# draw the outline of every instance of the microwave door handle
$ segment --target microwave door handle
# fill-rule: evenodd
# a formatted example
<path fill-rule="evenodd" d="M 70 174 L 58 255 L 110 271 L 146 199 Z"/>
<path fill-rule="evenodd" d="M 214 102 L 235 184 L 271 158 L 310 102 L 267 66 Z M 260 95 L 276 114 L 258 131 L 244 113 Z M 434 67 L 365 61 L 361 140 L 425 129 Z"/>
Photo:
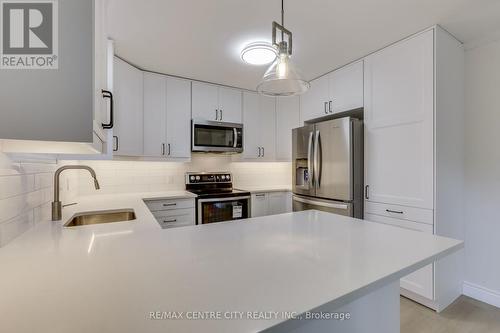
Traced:
<path fill-rule="evenodd" d="M 321 188 L 322 163 L 322 155 L 321 136 L 320 131 L 316 131 L 316 134 L 314 152 L 315 157 L 314 160 L 316 169 L 315 170 L 316 184 L 317 188 Z"/>
<path fill-rule="evenodd" d="M 309 186 L 314 186 L 314 179 L 313 160 L 313 132 L 309 132 L 308 151 L 308 177 L 308 182 Z"/>
<path fill-rule="evenodd" d="M 233 143 L 234 141 L 233 147 L 236 148 L 237 148 L 238 144 L 238 133 L 236 128 L 233 128 L 234 138 Z"/>

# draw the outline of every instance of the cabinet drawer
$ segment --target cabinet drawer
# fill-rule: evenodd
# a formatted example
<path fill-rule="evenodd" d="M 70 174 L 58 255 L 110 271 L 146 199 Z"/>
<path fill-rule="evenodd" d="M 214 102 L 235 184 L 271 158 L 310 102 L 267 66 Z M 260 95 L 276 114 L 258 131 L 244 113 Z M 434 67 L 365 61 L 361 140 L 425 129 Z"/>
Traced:
<path fill-rule="evenodd" d="M 185 208 L 183 209 L 175 209 L 160 211 L 155 211 L 151 213 L 156 217 L 154 218 L 167 218 L 171 217 L 189 215 L 193 215 L 193 217 L 195 212 L 194 208 Z"/>
<path fill-rule="evenodd" d="M 169 200 L 149 200 L 145 201 L 146 204 L 150 211 L 154 212 L 157 211 L 173 210 L 177 209 L 192 208 L 195 206 L 194 199 L 173 199 Z"/>
<path fill-rule="evenodd" d="M 430 300 L 434 300 L 433 265 L 432 263 L 400 279 L 400 284 L 401 288 L 405 289 L 424 297 Z M 365 220 L 394 226 L 416 231 L 423 232 L 429 234 L 433 234 L 433 226 L 427 224 L 398 219 L 382 216 L 370 214 L 365 214 Z"/>
<path fill-rule="evenodd" d="M 376 203 L 368 201 L 365 201 L 365 214 L 374 214 L 402 220 L 406 220 L 411 221 L 429 224 L 429 225 L 433 225 L 433 210 L 402 206 L 390 204 Z"/>
<path fill-rule="evenodd" d="M 195 225 L 194 209 L 190 208 L 188 209 L 179 209 L 175 210 L 163 211 L 154 212 L 153 214 L 156 218 L 159 224 L 164 228 L 178 227 L 180 226 Z"/>

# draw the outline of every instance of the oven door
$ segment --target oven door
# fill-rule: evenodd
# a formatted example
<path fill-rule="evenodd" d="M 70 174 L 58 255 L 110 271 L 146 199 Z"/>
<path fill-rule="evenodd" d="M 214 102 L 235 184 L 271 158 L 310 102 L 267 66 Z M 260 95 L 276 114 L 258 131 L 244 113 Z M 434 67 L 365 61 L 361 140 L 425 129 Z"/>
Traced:
<path fill-rule="evenodd" d="M 206 224 L 234 220 L 245 219 L 249 217 L 250 209 L 250 196 L 242 196 L 240 197 L 217 198 L 205 199 L 197 199 L 197 224 Z"/>
<path fill-rule="evenodd" d="M 211 121 L 197 120 L 193 120 L 192 125 L 192 152 L 230 152 L 237 153 L 243 151 L 243 124 L 224 123 Z"/>

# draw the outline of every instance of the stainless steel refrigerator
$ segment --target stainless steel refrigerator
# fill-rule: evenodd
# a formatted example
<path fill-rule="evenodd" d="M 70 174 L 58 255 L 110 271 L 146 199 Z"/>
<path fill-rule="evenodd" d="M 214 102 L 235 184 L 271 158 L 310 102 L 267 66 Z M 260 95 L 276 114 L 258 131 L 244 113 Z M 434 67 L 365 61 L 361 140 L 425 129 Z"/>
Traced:
<path fill-rule="evenodd" d="M 299 128 L 293 130 L 293 210 L 298 211 L 310 209 L 315 209 L 363 219 L 363 121 L 349 117 L 316 123 Z"/>

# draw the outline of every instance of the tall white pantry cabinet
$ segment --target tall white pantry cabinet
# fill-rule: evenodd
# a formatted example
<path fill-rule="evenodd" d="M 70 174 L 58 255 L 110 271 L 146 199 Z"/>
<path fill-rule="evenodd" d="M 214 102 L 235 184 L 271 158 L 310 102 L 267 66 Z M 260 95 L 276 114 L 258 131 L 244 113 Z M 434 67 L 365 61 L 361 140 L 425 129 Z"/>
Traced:
<path fill-rule="evenodd" d="M 372 54 L 364 58 L 365 184 L 365 220 L 393 225 L 412 230 L 464 240 L 464 224 L 462 215 L 463 199 L 464 89 L 464 54 L 463 45 L 443 29 L 436 26 Z M 463 255 L 462 251 L 424 268 L 401 280 L 401 293 L 440 312 L 462 293 L 463 270 Z"/>

